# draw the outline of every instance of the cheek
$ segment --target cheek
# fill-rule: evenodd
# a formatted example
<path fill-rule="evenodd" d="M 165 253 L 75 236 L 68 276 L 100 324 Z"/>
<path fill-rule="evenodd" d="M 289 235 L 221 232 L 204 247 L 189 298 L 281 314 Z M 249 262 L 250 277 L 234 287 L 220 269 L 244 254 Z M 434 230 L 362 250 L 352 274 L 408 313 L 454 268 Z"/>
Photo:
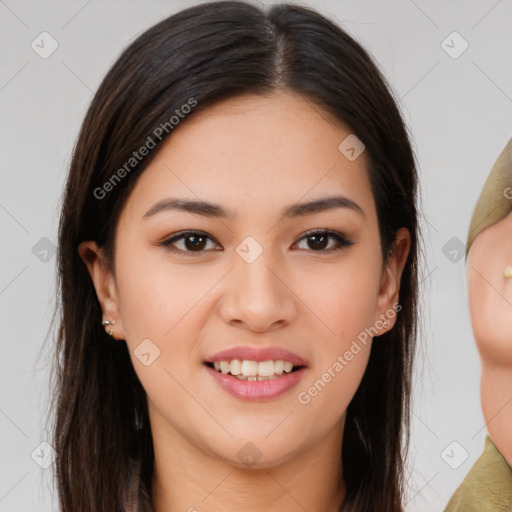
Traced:
<path fill-rule="evenodd" d="M 479 273 L 471 272 L 468 285 L 470 312 L 474 336 L 481 356 L 488 362 L 494 362 L 498 364 L 512 364 L 512 343 L 511 339 L 512 325 L 512 280 L 503 278 L 501 269 L 493 264 L 494 272 Z"/>
<path fill-rule="evenodd" d="M 118 281 L 120 312 L 127 332 L 126 341 L 134 369 L 150 401 L 161 416 L 165 417 L 164 421 L 172 424 L 186 434 L 189 418 L 197 418 L 199 423 L 215 428 L 196 401 L 190 398 L 190 393 L 195 394 L 193 374 L 198 368 L 191 368 L 199 356 L 198 345 L 206 313 L 203 300 L 218 279 L 215 271 L 207 274 L 188 269 L 184 271 L 178 271 L 160 258 L 158 261 L 150 255 L 144 258 L 134 254 L 132 258 L 120 262 L 118 269 Z"/>
<path fill-rule="evenodd" d="M 322 332 L 324 339 L 333 341 L 338 349 L 342 348 L 349 340 L 355 338 L 359 333 L 372 326 L 374 322 L 379 286 L 379 276 L 374 266 L 365 265 L 363 260 L 354 258 L 345 265 L 325 269 L 320 272 L 310 273 L 309 277 L 303 278 L 304 284 L 302 288 L 301 296 L 308 297 L 307 304 L 313 314 L 324 321 Z"/>
<path fill-rule="evenodd" d="M 355 394 L 366 370 L 371 349 L 371 337 L 367 336 L 364 340 L 349 336 L 325 348 L 321 360 L 315 362 L 308 377 L 297 390 L 296 398 L 304 419 L 309 417 L 310 421 L 304 421 L 304 428 L 311 427 L 313 433 L 318 426 L 318 422 L 320 418 L 324 427 L 329 428 L 339 421 Z"/>
<path fill-rule="evenodd" d="M 197 272 L 192 268 L 183 269 L 169 264 L 159 251 L 126 252 L 131 256 L 120 260 L 117 268 L 119 296 L 119 309 L 127 330 L 127 341 L 131 344 L 145 338 L 164 339 L 183 329 L 182 325 L 188 324 L 187 329 L 191 328 L 190 319 L 194 317 L 193 311 L 208 289 L 212 287 L 215 276 Z"/>
<path fill-rule="evenodd" d="M 297 397 L 299 404 L 322 416 L 325 421 L 332 423 L 339 419 L 341 412 L 345 410 L 356 391 L 365 372 L 371 348 L 372 338 L 376 333 L 374 325 L 375 311 L 379 286 L 379 275 L 371 268 L 361 264 L 361 260 L 356 264 L 352 264 L 336 273 L 331 269 L 323 280 L 319 274 L 313 279 L 306 280 L 303 292 L 309 298 L 308 307 L 321 322 L 311 322 L 315 327 L 313 340 L 315 344 L 314 361 L 310 376 L 298 392 Z"/>

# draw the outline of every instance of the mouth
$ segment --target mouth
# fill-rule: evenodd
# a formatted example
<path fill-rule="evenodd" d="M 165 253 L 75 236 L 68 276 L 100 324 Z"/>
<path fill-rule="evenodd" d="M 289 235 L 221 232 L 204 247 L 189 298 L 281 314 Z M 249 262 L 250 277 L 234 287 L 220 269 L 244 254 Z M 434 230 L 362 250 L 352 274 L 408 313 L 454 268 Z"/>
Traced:
<path fill-rule="evenodd" d="M 206 371 L 217 385 L 225 391 L 235 397 L 242 400 L 272 400 L 285 395 L 301 381 L 308 368 L 308 361 L 297 354 L 278 346 L 270 347 L 238 346 L 220 352 L 207 358 L 203 362 Z"/>
<path fill-rule="evenodd" d="M 267 381 L 281 378 L 286 375 L 301 370 L 306 365 L 296 365 L 290 361 L 282 360 L 270 360 L 262 361 L 233 359 L 231 360 L 223 360 L 212 362 L 205 362 L 204 364 L 216 372 L 234 377 L 239 380 L 248 381 Z"/>
<path fill-rule="evenodd" d="M 263 401 L 276 399 L 287 394 L 300 382 L 307 370 L 307 366 L 295 365 L 289 361 L 279 360 L 256 361 L 252 360 L 222 360 L 205 362 L 204 367 L 215 383 L 232 396 L 245 401 Z"/>

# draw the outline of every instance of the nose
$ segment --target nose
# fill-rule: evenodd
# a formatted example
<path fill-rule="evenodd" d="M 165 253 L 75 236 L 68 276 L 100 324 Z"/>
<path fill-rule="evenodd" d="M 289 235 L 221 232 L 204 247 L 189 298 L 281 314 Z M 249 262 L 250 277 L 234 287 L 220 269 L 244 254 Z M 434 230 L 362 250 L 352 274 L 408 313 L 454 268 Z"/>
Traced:
<path fill-rule="evenodd" d="M 235 268 L 230 272 L 220 308 L 220 314 L 225 322 L 234 326 L 238 326 L 254 332 L 266 332 L 279 329 L 291 323 L 294 319 L 297 313 L 295 304 L 296 298 L 292 290 L 293 286 L 282 267 L 265 256 L 265 250 L 257 259 L 250 264 L 241 258 L 235 259 Z"/>

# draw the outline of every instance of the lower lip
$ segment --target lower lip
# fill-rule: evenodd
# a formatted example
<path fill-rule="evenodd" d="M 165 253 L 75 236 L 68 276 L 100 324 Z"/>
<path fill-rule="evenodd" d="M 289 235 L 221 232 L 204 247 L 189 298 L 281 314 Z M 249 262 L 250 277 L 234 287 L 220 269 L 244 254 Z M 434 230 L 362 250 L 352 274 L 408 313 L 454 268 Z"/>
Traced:
<path fill-rule="evenodd" d="M 291 373 L 283 373 L 282 376 L 276 379 L 261 381 L 250 381 L 242 380 L 230 375 L 219 372 L 205 365 L 206 368 L 220 386 L 229 393 L 235 397 L 249 400 L 266 400 L 278 397 L 282 395 L 288 391 L 298 383 L 306 370 L 305 366 Z"/>

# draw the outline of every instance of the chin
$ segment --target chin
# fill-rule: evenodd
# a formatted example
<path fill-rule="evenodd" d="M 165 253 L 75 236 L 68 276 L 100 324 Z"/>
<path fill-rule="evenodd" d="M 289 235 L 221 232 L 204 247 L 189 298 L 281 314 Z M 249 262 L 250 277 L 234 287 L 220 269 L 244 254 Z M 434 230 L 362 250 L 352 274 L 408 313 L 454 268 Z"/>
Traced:
<path fill-rule="evenodd" d="M 227 464 L 238 468 L 252 471 L 260 469 L 267 469 L 276 467 L 287 462 L 297 456 L 297 452 L 301 449 L 296 446 L 292 446 L 286 447 L 284 440 L 277 438 L 270 443 L 268 439 L 262 438 L 254 437 L 253 439 L 247 437 L 231 439 L 220 451 L 218 445 L 215 450 L 220 458 L 224 459 Z"/>

